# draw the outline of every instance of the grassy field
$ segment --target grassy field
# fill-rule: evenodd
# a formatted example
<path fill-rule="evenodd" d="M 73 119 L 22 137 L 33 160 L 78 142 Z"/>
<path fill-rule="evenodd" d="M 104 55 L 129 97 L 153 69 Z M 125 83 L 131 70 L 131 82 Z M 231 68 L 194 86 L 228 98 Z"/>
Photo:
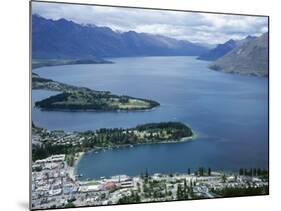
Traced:
<path fill-rule="evenodd" d="M 141 109 L 145 109 L 150 107 L 150 104 L 147 102 L 142 100 L 134 99 L 129 99 L 128 102 L 120 102 L 117 98 L 116 102 L 115 99 L 112 104 L 112 106 L 117 107 L 120 109 L 132 109 L 136 108 Z"/>

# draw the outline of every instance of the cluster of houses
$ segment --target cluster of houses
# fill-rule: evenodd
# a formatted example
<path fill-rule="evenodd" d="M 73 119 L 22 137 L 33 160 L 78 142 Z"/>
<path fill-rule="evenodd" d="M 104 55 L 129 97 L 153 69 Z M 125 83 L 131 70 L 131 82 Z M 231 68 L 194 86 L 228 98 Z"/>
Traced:
<path fill-rule="evenodd" d="M 46 208 L 51 207 L 51 205 L 59 206 L 65 204 L 69 201 L 73 199 L 73 194 L 77 193 L 79 186 L 71 180 L 67 175 L 65 168 L 65 155 L 53 155 L 53 156 L 34 162 L 32 166 L 33 171 L 32 172 L 32 203 L 33 207 L 37 207 Z M 57 197 L 62 195 L 64 197 Z"/>
<path fill-rule="evenodd" d="M 80 206 L 91 204 L 93 204 L 92 200 L 95 199 L 95 204 L 102 204 L 109 203 L 98 195 L 105 194 L 109 198 L 113 197 L 112 201 L 117 203 L 119 198 L 125 195 L 121 190 L 119 195 L 113 194 L 108 194 L 115 190 L 120 189 L 128 189 L 134 186 L 132 178 L 126 175 L 118 175 L 107 179 L 103 178 L 94 184 L 90 181 L 82 181 L 74 180 L 69 176 L 69 172 L 67 172 L 67 165 L 65 161 L 65 155 L 54 155 L 45 159 L 35 161 L 32 165 L 32 207 L 37 208 L 64 207 L 68 202 L 79 199 Z M 91 197 L 92 193 L 95 197 Z"/>
<path fill-rule="evenodd" d="M 82 144 L 82 142 L 84 139 L 84 137 L 78 137 L 78 134 L 76 133 L 65 133 L 64 131 L 58 130 L 51 131 L 44 129 L 33 128 L 32 137 L 32 143 L 35 144 L 41 144 L 50 140 L 52 140 L 52 143 L 55 145 L 70 145 L 74 146 L 78 144 Z"/>
<path fill-rule="evenodd" d="M 33 162 L 32 167 L 32 205 L 34 209 L 55 208 L 60 208 L 65 207 L 69 202 L 74 202 L 76 206 L 90 206 L 97 205 L 116 204 L 122 197 L 131 195 L 133 190 L 142 196 L 141 188 L 144 184 L 144 179 L 139 176 L 134 177 L 130 177 L 126 175 L 119 175 L 108 178 L 101 178 L 97 180 L 89 181 L 80 181 L 76 178 L 70 175 L 70 168 L 65 161 L 65 154 L 60 155 L 54 155 L 44 159 Z M 151 181 L 164 181 L 164 184 L 171 193 L 167 199 L 177 199 L 177 188 L 179 184 L 183 187 L 185 180 L 188 186 L 192 185 L 194 196 L 208 198 L 220 197 L 211 191 L 214 190 L 220 190 L 226 187 L 241 188 L 268 186 L 268 182 L 264 181 L 259 177 L 232 175 L 225 176 L 224 181 L 222 179 L 223 174 L 214 172 L 211 176 L 198 176 L 185 174 L 181 174 L 172 176 L 168 175 L 155 174 L 150 176 Z M 142 198 L 141 201 L 152 201 L 157 199 L 153 199 Z"/>

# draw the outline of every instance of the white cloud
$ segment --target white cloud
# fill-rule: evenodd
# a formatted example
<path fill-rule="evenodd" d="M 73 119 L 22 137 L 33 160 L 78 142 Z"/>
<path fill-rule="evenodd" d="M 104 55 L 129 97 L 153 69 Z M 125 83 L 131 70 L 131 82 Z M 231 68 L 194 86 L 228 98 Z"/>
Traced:
<path fill-rule="evenodd" d="M 57 19 L 64 18 L 82 24 L 94 24 L 98 26 L 106 26 L 119 31 L 129 31 L 131 30 L 139 32 L 158 34 L 175 38 L 187 40 L 194 42 L 217 43 L 221 43 L 231 39 L 241 39 L 249 35 L 253 35 L 258 36 L 267 31 L 268 31 L 267 20 L 268 19 L 265 17 L 230 15 L 203 13 L 167 11 L 156 10 L 138 9 L 111 7 L 93 6 L 50 3 L 32 2 L 32 12 L 40 15 L 46 18 L 57 20 Z"/>

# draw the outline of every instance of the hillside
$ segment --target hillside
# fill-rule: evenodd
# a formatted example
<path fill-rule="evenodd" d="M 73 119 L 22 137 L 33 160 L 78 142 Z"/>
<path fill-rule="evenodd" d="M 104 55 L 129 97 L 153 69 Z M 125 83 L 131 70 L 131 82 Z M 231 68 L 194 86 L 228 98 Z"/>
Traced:
<path fill-rule="evenodd" d="M 124 56 L 165 56 L 182 55 L 197 56 L 207 52 L 208 48 L 187 41 L 177 40 L 163 36 L 144 33 L 138 33 L 134 31 L 123 32 L 123 33 L 114 31 L 108 27 L 100 27 L 93 25 L 81 25 L 65 19 L 53 20 L 44 18 L 37 15 L 32 15 L 32 49 L 33 59 L 85 58 L 123 57 Z"/>
<path fill-rule="evenodd" d="M 209 66 L 211 69 L 216 70 L 227 72 L 237 73 L 249 75 L 264 76 L 268 76 L 268 33 L 266 33 L 261 36 L 257 38 L 244 43 L 236 47 L 224 56 L 219 59 Z"/>

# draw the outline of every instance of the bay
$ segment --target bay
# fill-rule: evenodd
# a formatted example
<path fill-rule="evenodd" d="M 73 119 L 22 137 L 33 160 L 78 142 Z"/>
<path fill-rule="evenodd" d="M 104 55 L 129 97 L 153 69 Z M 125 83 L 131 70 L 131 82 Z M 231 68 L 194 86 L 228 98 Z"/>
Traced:
<path fill-rule="evenodd" d="M 71 65 L 39 68 L 34 71 L 43 77 L 74 85 L 87 87 L 98 90 L 108 90 L 115 94 L 122 94 L 155 100 L 160 102 L 161 106 L 150 111 L 136 112 L 55 112 L 41 111 L 35 108 L 32 109 L 32 119 L 36 125 L 52 130 L 62 129 L 68 132 L 75 131 L 94 130 L 100 128 L 131 127 L 148 122 L 177 121 L 190 125 L 196 134 L 196 138 L 192 141 L 182 143 L 168 144 L 141 145 L 131 148 L 125 148 L 85 154 L 81 159 L 76 169 L 77 173 L 83 174 L 82 179 L 121 174 L 135 175 L 144 172 L 146 168 L 152 173 L 186 172 L 188 168 L 208 167 L 219 170 L 236 170 L 241 167 L 246 168 L 257 167 L 268 169 L 268 79 L 251 76 L 244 76 L 213 71 L 208 69 L 208 62 L 197 60 L 193 57 L 131 57 L 129 58 L 112 58 L 113 64 Z M 40 100 L 53 92 L 34 90 L 32 96 L 33 101 Z"/>

